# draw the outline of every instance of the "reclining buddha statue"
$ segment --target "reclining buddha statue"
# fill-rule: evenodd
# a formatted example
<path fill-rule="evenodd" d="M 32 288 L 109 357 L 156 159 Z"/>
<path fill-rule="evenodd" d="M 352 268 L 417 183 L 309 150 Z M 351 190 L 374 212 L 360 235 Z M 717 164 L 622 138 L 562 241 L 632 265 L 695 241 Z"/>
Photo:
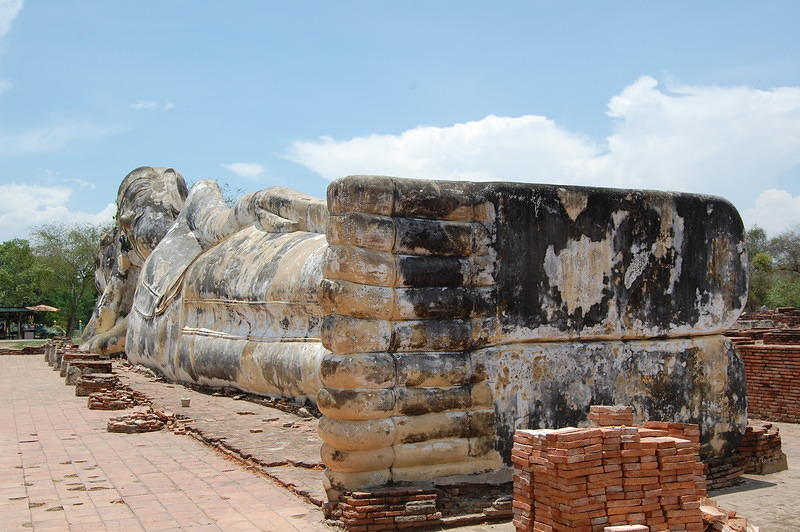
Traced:
<path fill-rule="evenodd" d="M 508 479 L 513 430 L 520 428 L 559 427 L 584 423 L 591 404 L 631 404 L 638 422 L 650 419 L 699 423 L 703 457 L 725 456 L 734 449 L 747 421 L 743 364 L 722 332 L 734 322 L 747 299 L 747 260 L 740 217 L 727 201 L 714 197 L 676 193 L 531 184 L 452 182 L 370 176 L 347 176 L 328 185 L 327 202 L 280 187 L 246 195 L 229 208 L 214 181 L 199 181 L 188 192 L 180 174 L 171 169 L 144 167 L 129 173 L 118 190 L 118 231 L 106 239 L 99 259 L 98 284 L 103 290 L 83 347 L 93 350 L 118 351 L 174 381 L 232 387 L 257 394 L 313 401 L 322 413 L 319 429 L 330 490 L 359 489 L 399 483 L 420 484 Z"/>

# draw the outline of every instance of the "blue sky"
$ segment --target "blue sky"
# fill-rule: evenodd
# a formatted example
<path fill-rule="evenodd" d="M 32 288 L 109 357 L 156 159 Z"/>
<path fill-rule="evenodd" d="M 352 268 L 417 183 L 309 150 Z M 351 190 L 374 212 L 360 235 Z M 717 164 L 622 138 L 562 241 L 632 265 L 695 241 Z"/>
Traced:
<path fill-rule="evenodd" d="M 280 184 L 322 197 L 330 179 L 357 172 L 428 178 L 525 181 L 679 190 L 720 195 L 734 201 L 748 226 L 757 221 L 773 234 L 800 223 L 800 5 L 796 2 L 517 2 L 338 2 L 62 1 L 0 0 L 0 240 L 27 235 L 31 226 L 49 221 L 100 221 L 110 218 L 118 184 L 127 172 L 140 165 L 174 166 L 189 182 L 210 177 L 248 191 Z"/>

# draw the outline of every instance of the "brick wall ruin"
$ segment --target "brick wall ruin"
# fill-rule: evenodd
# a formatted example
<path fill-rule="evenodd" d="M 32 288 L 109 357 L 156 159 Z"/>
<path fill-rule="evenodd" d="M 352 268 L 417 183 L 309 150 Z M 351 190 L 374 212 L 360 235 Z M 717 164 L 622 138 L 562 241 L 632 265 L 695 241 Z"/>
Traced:
<path fill-rule="evenodd" d="M 800 309 L 784 308 L 774 312 L 757 313 L 744 315 L 727 334 L 734 343 L 744 362 L 748 399 L 748 414 L 750 418 L 796 423 L 800 421 Z"/>

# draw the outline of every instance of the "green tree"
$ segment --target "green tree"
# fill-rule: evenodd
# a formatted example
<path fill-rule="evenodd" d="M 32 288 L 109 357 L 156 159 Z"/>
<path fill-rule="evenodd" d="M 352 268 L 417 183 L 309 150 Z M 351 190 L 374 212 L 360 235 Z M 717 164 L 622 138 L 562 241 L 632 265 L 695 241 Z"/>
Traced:
<path fill-rule="evenodd" d="M 769 240 L 767 248 L 775 263 L 777 270 L 800 274 L 800 225 L 792 230 L 788 230 Z"/>
<path fill-rule="evenodd" d="M 764 305 L 771 307 L 784 306 L 800 306 L 800 226 L 782 233 L 770 239 L 762 228 L 755 226 L 746 232 L 746 242 L 749 256 L 750 284 L 747 308 L 752 311 Z"/>
<path fill-rule="evenodd" d="M 766 296 L 772 281 L 772 259 L 767 252 L 768 244 L 767 234 L 763 228 L 755 225 L 745 233 L 745 238 L 748 254 L 750 278 L 750 283 L 748 296 L 747 309 L 753 311 L 766 304 Z"/>
<path fill-rule="evenodd" d="M 32 250 L 29 241 L 22 239 L 13 239 L 0 244 L 0 306 L 6 306 L 19 307 L 35 305 L 45 301 L 42 290 L 42 282 L 49 272 L 48 268 L 37 259 Z"/>
<path fill-rule="evenodd" d="M 33 236 L 34 252 L 39 259 L 48 269 L 49 273 L 43 280 L 42 286 L 49 292 L 50 298 L 62 311 L 60 317 L 64 322 L 68 337 L 72 335 L 79 319 L 88 319 L 96 294 L 94 277 L 96 257 L 103 228 L 87 224 L 68 226 L 49 224 L 34 229 Z"/>
<path fill-rule="evenodd" d="M 789 306 L 796 307 L 800 307 L 800 277 L 796 274 L 783 274 L 774 278 L 766 294 L 765 300 L 767 305 L 771 307 Z"/>
<path fill-rule="evenodd" d="M 773 262 L 771 257 L 767 253 L 759 252 L 750 257 L 750 282 L 747 307 L 752 311 L 759 308 L 767 303 L 767 295 L 772 284 L 773 278 Z"/>
<path fill-rule="evenodd" d="M 745 240 L 750 261 L 752 262 L 753 258 L 760 253 L 767 253 L 768 239 L 766 231 L 757 225 L 755 225 L 745 233 Z"/>

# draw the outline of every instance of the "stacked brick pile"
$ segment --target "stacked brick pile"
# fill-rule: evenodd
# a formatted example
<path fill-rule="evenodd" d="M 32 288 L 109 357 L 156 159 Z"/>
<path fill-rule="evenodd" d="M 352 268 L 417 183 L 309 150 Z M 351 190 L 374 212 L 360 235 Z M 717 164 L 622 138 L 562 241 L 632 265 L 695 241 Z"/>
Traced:
<path fill-rule="evenodd" d="M 778 428 L 769 423 L 760 423 L 755 425 L 748 425 L 740 446 L 739 451 L 745 463 L 745 473 L 767 474 L 788 469 L 786 456 L 781 449 L 781 439 Z"/>
<path fill-rule="evenodd" d="M 666 435 L 687 440 L 699 446 L 700 438 L 700 428 L 695 424 L 674 422 L 654 421 L 647 421 L 642 424 L 643 428 L 665 431 Z"/>
<path fill-rule="evenodd" d="M 667 429 L 624 426 L 603 426 L 594 428 L 580 428 L 521 430 L 515 434 L 512 460 L 515 466 L 514 483 L 514 523 L 517 531 L 601 531 L 610 526 L 645 525 L 652 530 L 703 530 L 703 525 L 698 503 L 706 494 L 703 466 L 699 459 L 697 443 L 687 439 L 670 436 Z M 596 408 L 590 414 L 594 422 L 605 422 L 622 416 L 631 421 L 625 411 Z"/>
<path fill-rule="evenodd" d="M 611 406 L 601 405 L 591 405 L 588 417 L 590 423 L 594 426 L 633 426 L 633 411 L 631 407 L 615 405 Z"/>
<path fill-rule="evenodd" d="M 704 461 L 706 482 L 706 490 L 719 489 L 738 485 L 743 481 L 741 477 L 745 472 L 745 460 L 737 454 L 725 457 L 715 458 Z M 589 420 L 596 426 L 619 424 L 632 425 L 633 421 L 632 408 L 625 406 L 590 406 Z M 696 424 L 692 424 L 675 422 L 647 421 L 641 427 L 661 431 L 658 435 L 666 435 L 687 440 L 699 445 L 700 439 L 700 430 Z M 623 423 L 615 423 L 621 419 Z M 641 436 L 647 435 L 640 431 Z"/>
<path fill-rule="evenodd" d="M 442 518 L 441 512 L 437 511 L 436 504 L 437 494 L 435 490 L 417 489 L 407 490 L 383 490 L 371 492 L 362 491 L 354 492 L 341 496 L 338 507 L 341 512 L 341 520 L 347 530 L 351 532 L 358 532 L 415 528 L 440 525 Z"/>
<path fill-rule="evenodd" d="M 736 453 L 730 456 L 709 459 L 704 461 L 706 484 L 707 490 L 724 488 L 737 485 L 743 482 L 741 478 L 745 471 L 744 459 Z M 643 428 L 655 429 L 664 431 L 670 436 L 689 440 L 695 444 L 699 444 L 700 438 L 700 431 L 698 425 L 685 423 L 654 421 L 648 421 L 643 424 Z"/>

